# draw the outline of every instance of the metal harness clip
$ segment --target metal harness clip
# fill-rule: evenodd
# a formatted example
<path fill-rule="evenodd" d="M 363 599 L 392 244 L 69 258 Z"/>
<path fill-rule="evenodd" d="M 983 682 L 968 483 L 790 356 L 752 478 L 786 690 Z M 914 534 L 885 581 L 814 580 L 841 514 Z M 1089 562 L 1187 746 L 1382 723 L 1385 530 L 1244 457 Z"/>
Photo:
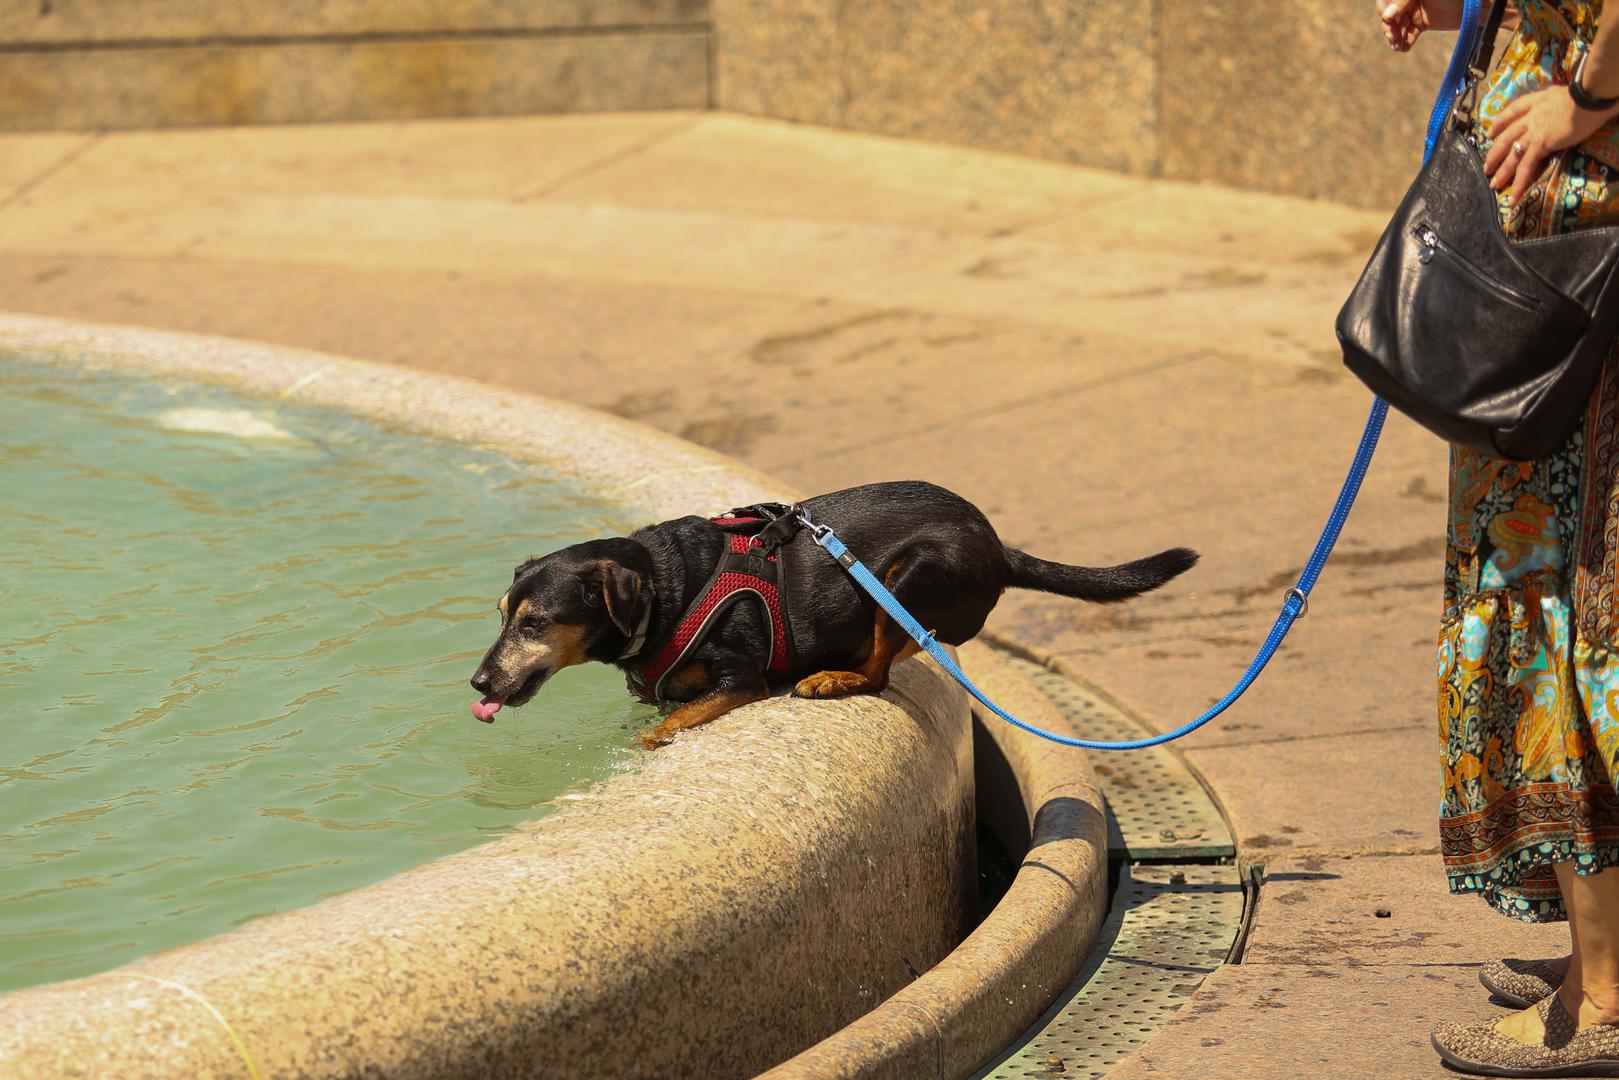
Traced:
<path fill-rule="evenodd" d="M 809 529 L 818 541 L 834 531 L 829 527 L 819 524 L 810 517 L 807 511 L 800 506 L 796 508 L 796 518 L 801 525 Z"/>

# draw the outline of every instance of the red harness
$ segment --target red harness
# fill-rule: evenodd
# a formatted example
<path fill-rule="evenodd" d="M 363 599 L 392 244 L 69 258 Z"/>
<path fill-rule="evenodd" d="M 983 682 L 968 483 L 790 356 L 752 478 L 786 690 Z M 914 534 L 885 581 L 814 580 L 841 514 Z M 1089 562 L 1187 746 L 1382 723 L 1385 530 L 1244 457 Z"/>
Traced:
<path fill-rule="evenodd" d="M 710 633 L 733 604 L 750 597 L 760 605 L 770 629 L 771 641 L 767 670 L 775 673 L 786 669 L 789 662 L 788 628 L 781 604 L 779 552 L 768 549 L 753 536 L 734 533 L 726 537 L 728 545 L 707 585 L 687 610 L 671 636 L 635 680 L 642 694 L 654 701 L 663 701 L 665 683 Z M 731 516 L 711 519 L 713 524 L 727 530 L 755 523 L 768 524 L 767 518 Z"/>

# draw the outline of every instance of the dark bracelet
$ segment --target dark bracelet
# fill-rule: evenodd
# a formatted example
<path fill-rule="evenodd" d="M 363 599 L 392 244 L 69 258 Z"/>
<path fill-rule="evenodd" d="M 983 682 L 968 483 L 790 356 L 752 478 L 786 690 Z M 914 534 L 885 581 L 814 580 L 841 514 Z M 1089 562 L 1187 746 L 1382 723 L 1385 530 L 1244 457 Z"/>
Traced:
<path fill-rule="evenodd" d="M 1585 64 L 1590 52 L 1588 47 L 1582 50 L 1571 75 L 1568 89 L 1572 99 L 1579 108 L 1590 111 L 1606 111 L 1619 105 L 1619 95 L 1605 98 L 1597 98 L 1590 95 L 1583 89 L 1581 82 Z"/>

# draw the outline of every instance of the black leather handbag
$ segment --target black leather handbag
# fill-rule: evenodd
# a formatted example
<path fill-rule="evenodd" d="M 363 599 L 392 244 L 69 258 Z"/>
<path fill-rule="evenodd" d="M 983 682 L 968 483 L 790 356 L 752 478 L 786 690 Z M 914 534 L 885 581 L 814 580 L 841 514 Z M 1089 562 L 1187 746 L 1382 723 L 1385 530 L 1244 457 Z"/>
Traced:
<path fill-rule="evenodd" d="M 1603 227 L 1513 243 L 1505 235 L 1473 130 L 1474 114 L 1506 3 L 1495 0 L 1473 63 L 1431 153 L 1385 231 L 1335 323 L 1347 366 L 1382 399 L 1446 440 L 1499 457 L 1529 461 L 1554 453 L 1579 423 L 1619 325 L 1619 227 Z"/>

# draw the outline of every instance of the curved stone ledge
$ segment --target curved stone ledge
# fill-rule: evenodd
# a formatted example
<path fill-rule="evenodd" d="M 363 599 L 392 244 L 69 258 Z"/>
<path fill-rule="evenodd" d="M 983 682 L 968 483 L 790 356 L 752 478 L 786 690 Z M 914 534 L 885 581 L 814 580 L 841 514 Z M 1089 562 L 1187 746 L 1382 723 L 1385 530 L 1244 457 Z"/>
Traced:
<path fill-rule="evenodd" d="M 106 974 L 0 996 L 0 1072 L 7 1076 L 395 1076 L 744 1076 L 768 1067 L 866 1013 L 945 957 L 974 913 L 974 791 L 971 732 L 965 696 L 927 662 L 907 662 L 884 697 L 815 704 L 779 698 L 742 709 L 648 757 L 642 767 L 595 788 L 571 808 L 492 842 L 298 911 L 257 920 L 222 937 L 148 957 Z M 0 356 L 26 354 L 217 382 L 396 422 L 414 430 L 481 443 L 560 467 L 577 482 L 653 517 L 725 507 L 785 494 L 767 479 L 657 433 L 571 406 L 519 398 L 473 383 L 268 346 L 0 315 Z"/>
<path fill-rule="evenodd" d="M 983 804 L 978 810 L 1003 836 L 1021 830 L 1028 847 L 1009 891 L 970 936 L 938 965 L 860 1019 L 766 1074 L 770 1080 L 809 1080 L 813 1078 L 873 1078 L 960 1077 L 972 1073 L 1023 1032 L 1076 976 L 1093 947 L 1109 906 L 1106 824 L 1098 787 L 1084 752 L 1040 740 L 989 716 L 979 732 L 980 754 L 990 750 L 1016 781 L 1015 792 L 1006 784 L 992 785 L 1020 803 Z M 1071 731 L 1071 726 L 1030 682 L 984 645 L 973 642 L 961 649 L 962 663 L 982 690 L 1014 714 L 1054 731 Z M 980 780 L 991 766 L 980 762 Z"/>
<path fill-rule="evenodd" d="M 971 763 L 965 703 L 933 670 L 913 663 L 898 673 L 889 699 L 818 703 L 778 700 L 744 709 L 654 755 L 639 772 L 609 781 L 575 808 L 487 844 L 305 909 L 258 920 L 229 935 L 141 960 L 107 974 L 0 997 L 0 1072 L 8 1076 L 240 1076 L 244 1063 L 232 1031 L 265 1076 L 748 1076 L 854 1019 L 950 952 L 965 918 L 962 867 L 972 865 Z"/>

